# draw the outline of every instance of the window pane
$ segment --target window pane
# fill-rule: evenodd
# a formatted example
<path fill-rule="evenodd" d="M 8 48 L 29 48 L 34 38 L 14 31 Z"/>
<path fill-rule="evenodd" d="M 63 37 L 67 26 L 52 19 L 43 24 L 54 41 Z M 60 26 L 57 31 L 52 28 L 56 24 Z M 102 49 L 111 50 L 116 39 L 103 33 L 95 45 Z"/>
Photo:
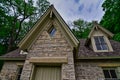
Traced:
<path fill-rule="evenodd" d="M 98 50 L 102 50 L 101 47 L 101 45 L 96 45 L 97 49 Z"/>
<path fill-rule="evenodd" d="M 110 78 L 110 75 L 108 70 L 103 70 L 103 71 L 105 78 Z"/>
<path fill-rule="evenodd" d="M 100 43 L 97 35 L 95 38 L 94 36 L 95 42 L 98 46 Z"/>
<path fill-rule="evenodd" d="M 53 28 L 50 33 L 51 37 L 52 36 L 55 34 L 56 30 L 57 29 Z"/>
<path fill-rule="evenodd" d="M 117 76 L 115 70 L 110 70 L 111 76 L 113 78 L 117 78 Z"/>
<path fill-rule="evenodd" d="M 99 36 L 100 41 L 101 43 L 105 43 L 105 41 L 103 37 L 104 36 Z"/>
<path fill-rule="evenodd" d="M 51 37 L 54 36 L 54 35 L 56 31 L 57 30 L 53 27 L 51 27 L 48 31 L 48 32 Z"/>
<path fill-rule="evenodd" d="M 104 50 L 108 50 L 108 48 L 106 44 L 105 44 L 103 45 L 102 46 L 103 51 Z"/>
<path fill-rule="evenodd" d="M 107 50 L 107 48 L 108 50 L 107 45 L 105 41 L 103 36 L 99 36 L 100 41 L 102 49 L 103 50 Z"/>
<path fill-rule="evenodd" d="M 99 41 L 99 36 L 96 36 L 94 37 L 97 50 L 101 50 L 100 39 Z"/>
<path fill-rule="evenodd" d="M 108 47 L 105 41 L 103 36 L 95 36 L 94 38 L 97 50 L 107 50 L 108 48 Z"/>

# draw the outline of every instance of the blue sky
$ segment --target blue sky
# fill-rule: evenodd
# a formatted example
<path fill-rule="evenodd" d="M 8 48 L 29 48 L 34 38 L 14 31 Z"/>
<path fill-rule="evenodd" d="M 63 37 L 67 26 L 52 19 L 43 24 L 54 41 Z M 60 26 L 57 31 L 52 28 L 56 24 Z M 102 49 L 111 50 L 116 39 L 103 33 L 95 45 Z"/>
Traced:
<path fill-rule="evenodd" d="M 54 6 L 66 22 L 71 21 L 73 21 L 80 18 L 86 21 L 90 21 L 88 22 L 95 20 L 100 21 L 102 17 L 104 14 L 103 10 L 102 12 L 102 8 L 101 6 L 104 0 L 48 0 L 50 3 L 54 5 Z"/>

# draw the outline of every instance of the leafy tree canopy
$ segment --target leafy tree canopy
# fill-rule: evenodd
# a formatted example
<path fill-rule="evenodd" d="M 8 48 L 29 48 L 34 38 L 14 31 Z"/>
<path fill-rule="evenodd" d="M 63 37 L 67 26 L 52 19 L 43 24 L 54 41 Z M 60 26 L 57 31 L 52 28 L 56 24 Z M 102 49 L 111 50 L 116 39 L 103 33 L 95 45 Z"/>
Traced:
<path fill-rule="evenodd" d="M 38 21 L 37 20 L 48 7 L 51 4 L 46 0 L 36 0 L 34 3 L 34 0 L 0 0 L 0 51 L 3 51 L 1 52 L 0 52 L 0 56 L 3 53 L 8 52 L 16 48 L 16 45 L 30 29 L 34 23 L 34 22 Z"/>
<path fill-rule="evenodd" d="M 105 13 L 100 23 L 101 25 L 110 31 L 115 34 L 113 38 L 115 40 L 120 41 L 120 0 L 105 0 L 103 4 L 102 3 L 103 11 L 105 11 Z"/>
<path fill-rule="evenodd" d="M 81 19 L 79 19 L 74 21 L 73 22 L 73 26 L 72 30 L 74 34 L 78 39 L 83 38 L 87 38 L 88 35 L 91 29 L 92 25 L 92 23 L 90 22 L 85 21 Z"/>

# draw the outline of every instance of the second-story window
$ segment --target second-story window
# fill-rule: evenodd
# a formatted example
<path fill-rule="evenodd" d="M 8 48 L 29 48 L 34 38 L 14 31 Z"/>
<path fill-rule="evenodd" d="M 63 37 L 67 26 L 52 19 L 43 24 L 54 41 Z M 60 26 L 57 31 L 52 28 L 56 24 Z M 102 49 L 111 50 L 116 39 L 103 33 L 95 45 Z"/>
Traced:
<path fill-rule="evenodd" d="M 119 80 L 117 77 L 116 68 L 103 68 L 103 72 L 104 74 L 105 80 Z"/>
<path fill-rule="evenodd" d="M 97 51 L 98 50 L 108 50 L 108 47 L 106 41 L 105 41 L 103 36 L 95 36 L 94 38 Z"/>

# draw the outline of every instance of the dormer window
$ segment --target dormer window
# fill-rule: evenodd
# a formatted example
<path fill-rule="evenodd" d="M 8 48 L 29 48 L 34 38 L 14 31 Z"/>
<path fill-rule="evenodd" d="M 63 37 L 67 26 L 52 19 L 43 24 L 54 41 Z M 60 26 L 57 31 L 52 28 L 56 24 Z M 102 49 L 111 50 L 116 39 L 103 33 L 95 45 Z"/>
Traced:
<path fill-rule="evenodd" d="M 48 31 L 49 35 L 52 37 L 55 35 L 56 29 L 53 25 Z"/>
<path fill-rule="evenodd" d="M 91 46 L 90 46 L 93 50 L 95 52 L 112 52 L 113 50 L 109 39 L 113 37 L 113 34 L 104 28 L 100 26 L 97 22 L 93 22 L 93 27 L 91 31 L 88 36 L 88 40 L 86 44 L 88 44 L 90 41 L 91 39 Z"/>
<path fill-rule="evenodd" d="M 106 41 L 105 41 L 103 36 L 94 36 L 94 39 L 97 51 L 98 50 L 108 50 L 108 47 Z"/>

